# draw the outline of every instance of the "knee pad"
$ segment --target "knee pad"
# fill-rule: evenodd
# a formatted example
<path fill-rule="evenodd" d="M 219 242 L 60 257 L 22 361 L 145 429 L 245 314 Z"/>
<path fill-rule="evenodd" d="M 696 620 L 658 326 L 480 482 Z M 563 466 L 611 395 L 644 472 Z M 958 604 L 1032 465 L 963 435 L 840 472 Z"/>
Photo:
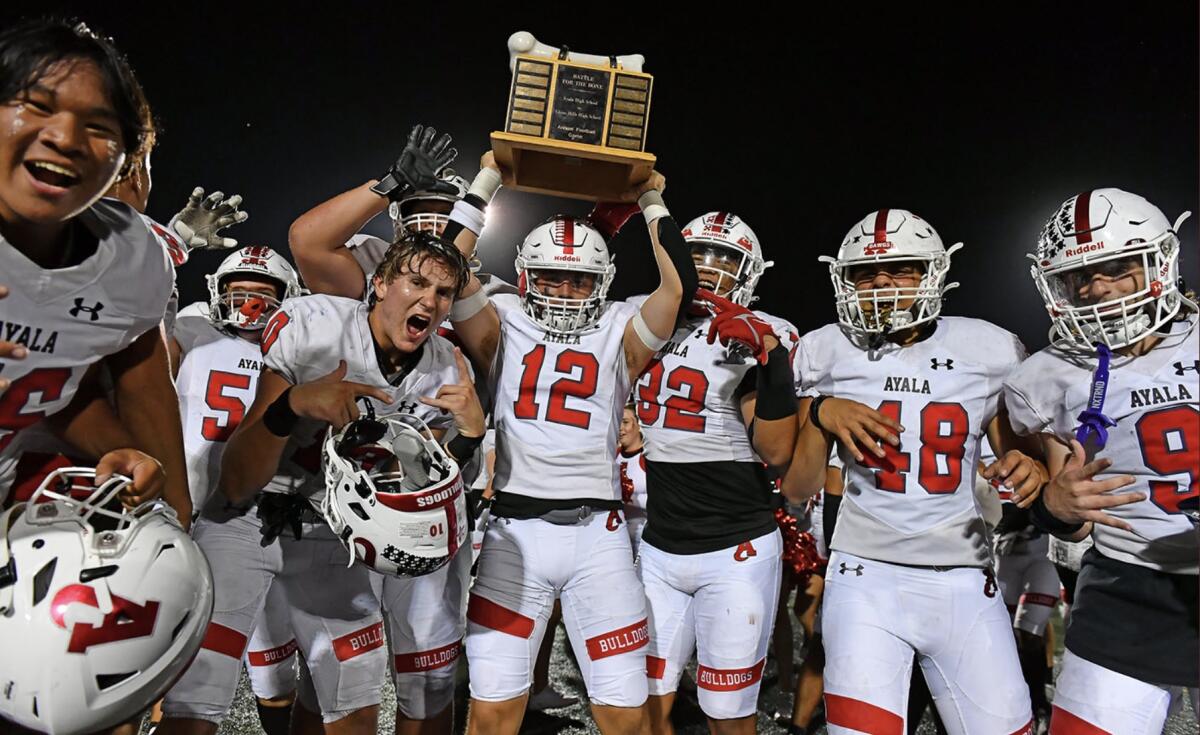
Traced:
<path fill-rule="evenodd" d="M 398 673 L 393 676 L 396 693 L 397 707 L 404 716 L 413 720 L 424 720 L 432 718 L 439 714 L 451 704 L 454 698 L 456 665 L 452 664 L 441 668 L 423 672 L 411 673 Z"/>

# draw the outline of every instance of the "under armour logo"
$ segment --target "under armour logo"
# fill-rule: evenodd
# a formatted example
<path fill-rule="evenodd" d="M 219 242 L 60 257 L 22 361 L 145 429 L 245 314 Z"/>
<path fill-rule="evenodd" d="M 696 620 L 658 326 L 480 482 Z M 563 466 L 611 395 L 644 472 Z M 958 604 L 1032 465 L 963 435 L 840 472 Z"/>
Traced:
<path fill-rule="evenodd" d="M 101 302 L 96 302 L 95 306 L 85 306 L 82 297 L 78 297 L 74 299 L 75 306 L 69 310 L 70 315 L 74 317 L 78 317 L 82 311 L 90 315 L 90 321 L 94 322 L 99 320 L 98 313 L 102 310 L 104 306 Z"/>
<path fill-rule="evenodd" d="M 854 572 L 856 576 L 862 576 L 864 567 L 860 564 L 855 567 L 848 567 L 846 563 L 842 562 L 840 565 L 839 574 L 844 575 L 847 571 Z"/>
<path fill-rule="evenodd" d="M 751 557 L 757 556 L 757 552 L 749 541 L 738 545 L 733 556 L 734 560 L 738 562 L 743 562 L 747 560 Z"/>
<path fill-rule="evenodd" d="M 939 361 L 936 357 L 930 360 L 932 369 L 937 370 L 943 368 L 950 370 L 954 369 L 953 365 L 954 361 L 953 359 L 947 359 L 943 361 Z"/>
<path fill-rule="evenodd" d="M 401 401 L 396 406 L 395 410 L 398 412 L 410 414 L 415 414 L 418 407 L 418 404 L 414 402 Z"/>
<path fill-rule="evenodd" d="M 1186 366 L 1180 361 L 1174 362 L 1175 372 L 1176 376 L 1183 376 L 1187 370 L 1200 372 L 1200 360 L 1195 360 L 1191 366 Z"/>

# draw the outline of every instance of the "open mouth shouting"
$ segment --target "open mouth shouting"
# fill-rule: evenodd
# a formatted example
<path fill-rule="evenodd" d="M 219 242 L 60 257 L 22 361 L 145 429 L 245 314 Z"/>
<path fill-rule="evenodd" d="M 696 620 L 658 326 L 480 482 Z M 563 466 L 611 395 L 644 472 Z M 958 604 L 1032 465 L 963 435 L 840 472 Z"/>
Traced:
<path fill-rule="evenodd" d="M 80 174 L 67 166 L 47 161 L 36 160 L 32 161 L 26 161 L 23 165 L 35 183 L 35 187 L 40 193 L 55 194 L 65 193 L 69 188 L 78 184 L 82 178 Z"/>
<path fill-rule="evenodd" d="M 412 314 L 405 322 L 406 333 L 407 338 L 415 342 L 419 341 L 427 336 L 431 323 L 431 319 L 425 315 L 417 314 Z"/>

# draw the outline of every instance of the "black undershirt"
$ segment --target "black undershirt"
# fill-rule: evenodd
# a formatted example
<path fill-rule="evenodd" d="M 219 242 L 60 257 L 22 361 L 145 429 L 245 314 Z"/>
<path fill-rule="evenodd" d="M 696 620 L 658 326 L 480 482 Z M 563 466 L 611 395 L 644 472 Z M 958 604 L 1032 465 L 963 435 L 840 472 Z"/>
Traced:
<path fill-rule="evenodd" d="M 1066 632 L 1065 648 L 1086 660 L 1142 681 L 1155 684 L 1194 687 L 1200 686 L 1200 641 L 1197 576 L 1166 573 L 1109 558 L 1092 547 L 1084 555 Z"/>
<path fill-rule="evenodd" d="M 680 463 L 659 462 L 647 459 L 647 521 L 642 540 L 668 553 L 681 554 L 698 554 L 729 548 L 766 534 L 776 528 L 771 486 L 762 463 L 725 461 Z"/>

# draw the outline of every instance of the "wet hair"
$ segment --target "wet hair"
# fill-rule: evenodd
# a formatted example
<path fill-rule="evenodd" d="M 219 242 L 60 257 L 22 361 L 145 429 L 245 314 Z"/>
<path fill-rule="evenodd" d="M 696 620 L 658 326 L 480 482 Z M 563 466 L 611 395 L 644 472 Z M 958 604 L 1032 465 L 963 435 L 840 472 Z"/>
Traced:
<path fill-rule="evenodd" d="M 144 159 L 154 145 L 156 130 L 152 113 L 143 91 L 128 61 L 111 39 L 100 35 L 81 22 L 52 18 L 41 18 L 21 22 L 0 32 L 0 104 L 6 104 L 23 95 L 40 82 L 57 64 L 65 62 L 89 61 L 98 68 L 107 95 L 117 116 L 127 160 L 120 176 L 125 176 L 135 163 Z"/>
<path fill-rule="evenodd" d="M 468 261 L 452 243 L 432 233 L 406 231 L 390 246 L 374 275 L 384 283 L 389 285 L 407 268 L 408 272 L 418 272 L 427 259 L 432 259 L 445 267 L 449 272 L 454 282 L 454 290 L 457 295 L 466 284 L 471 273 Z"/>

